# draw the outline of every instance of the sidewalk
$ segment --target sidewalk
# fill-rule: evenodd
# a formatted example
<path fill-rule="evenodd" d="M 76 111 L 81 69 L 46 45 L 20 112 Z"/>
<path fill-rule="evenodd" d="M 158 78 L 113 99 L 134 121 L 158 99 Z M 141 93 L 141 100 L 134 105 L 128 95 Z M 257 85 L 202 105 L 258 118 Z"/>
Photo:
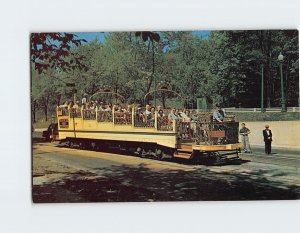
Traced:
<path fill-rule="evenodd" d="M 280 145 L 276 145 L 272 144 L 272 149 L 282 150 L 289 151 L 299 151 L 300 154 L 300 145 L 298 146 L 290 146 Z M 250 144 L 250 145 L 252 149 L 252 150 L 257 148 L 258 149 L 264 149 L 265 147 L 265 145 L 263 144 Z"/>
<path fill-rule="evenodd" d="M 47 128 L 36 128 L 35 127 L 34 132 L 42 132 L 47 130 Z"/>

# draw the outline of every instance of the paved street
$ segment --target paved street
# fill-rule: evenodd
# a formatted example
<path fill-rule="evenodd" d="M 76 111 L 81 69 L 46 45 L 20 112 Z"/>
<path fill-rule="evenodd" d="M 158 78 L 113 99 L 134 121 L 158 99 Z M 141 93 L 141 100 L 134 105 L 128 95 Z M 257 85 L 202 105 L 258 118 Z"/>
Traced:
<path fill-rule="evenodd" d="M 299 151 L 283 150 L 273 150 L 274 154 L 266 156 L 262 148 L 253 148 L 253 154 L 242 154 L 240 163 L 217 166 L 192 165 L 180 161 L 172 162 L 147 159 L 131 156 L 100 152 L 64 148 L 55 143 L 47 143 L 34 138 L 33 149 L 33 202 L 88 202 L 101 201 L 105 202 L 114 201 L 173 201 L 184 200 L 188 201 L 205 200 L 263 200 L 286 199 L 298 199 L 300 195 L 300 174 L 299 170 L 300 160 Z"/>

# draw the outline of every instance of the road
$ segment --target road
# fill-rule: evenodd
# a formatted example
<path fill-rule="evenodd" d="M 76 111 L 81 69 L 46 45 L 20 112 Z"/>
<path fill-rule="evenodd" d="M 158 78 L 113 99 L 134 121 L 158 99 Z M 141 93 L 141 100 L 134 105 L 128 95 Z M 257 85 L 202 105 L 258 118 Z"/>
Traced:
<path fill-rule="evenodd" d="M 237 200 L 270 200 L 299 199 L 300 195 L 300 156 L 298 151 L 278 150 L 271 155 L 265 155 L 262 148 L 254 148 L 253 154 L 241 154 L 241 163 L 218 166 L 193 165 L 178 161 L 174 162 L 166 161 L 159 161 L 131 156 L 92 151 L 73 149 L 62 147 L 57 143 L 47 143 L 40 140 L 33 140 L 33 178 L 32 182 L 33 188 L 33 202 L 86 202 L 161 201 Z"/>

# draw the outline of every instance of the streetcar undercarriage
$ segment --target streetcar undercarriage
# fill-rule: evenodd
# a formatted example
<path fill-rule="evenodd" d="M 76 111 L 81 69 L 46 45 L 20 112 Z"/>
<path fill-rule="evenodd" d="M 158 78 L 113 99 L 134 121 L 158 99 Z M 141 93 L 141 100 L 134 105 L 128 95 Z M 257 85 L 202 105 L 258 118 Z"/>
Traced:
<path fill-rule="evenodd" d="M 239 149 L 222 151 L 205 151 L 182 149 L 180 150 L 159 145 L 155 143 L 150 143 L 132 142 L 126 141 L 104 140 L 95 139 L 75 138 L 67 138 L 60 141 L 60 144 L 63 144 L 68 147 L 76 149 L 89 150 L 105 152 L 118 153 L 150 159 L 172 161 L 170 160 L 183 161 L 189 161 L 193 164 L 218 165 L 226 164 L 229 161 L 236 160 L 234 161 L 240 160 L 238 153 L 241 151 Z"/>

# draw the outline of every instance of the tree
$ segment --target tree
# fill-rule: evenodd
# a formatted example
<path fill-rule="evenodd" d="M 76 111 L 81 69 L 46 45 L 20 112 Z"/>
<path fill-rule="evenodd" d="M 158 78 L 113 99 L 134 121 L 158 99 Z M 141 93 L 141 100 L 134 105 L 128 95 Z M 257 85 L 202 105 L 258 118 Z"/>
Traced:
<path fill-rule="evenodd" d="M 77 39 L 75 34 L 67 33 L 32 33 L 30 38 L 31 42 L 31 61 L 33 64 L 33 68 L 40 73 L 50 68 L 58 68 L 62 70 L 66 70 L 70 71 L 71 69 L 78 68 L 84 69 L 86 67 L 81 63 L 82 57 L 72 51 L 72 46 L 79 46 L 83 42 L 87 41 L 83 39 Z"/>

